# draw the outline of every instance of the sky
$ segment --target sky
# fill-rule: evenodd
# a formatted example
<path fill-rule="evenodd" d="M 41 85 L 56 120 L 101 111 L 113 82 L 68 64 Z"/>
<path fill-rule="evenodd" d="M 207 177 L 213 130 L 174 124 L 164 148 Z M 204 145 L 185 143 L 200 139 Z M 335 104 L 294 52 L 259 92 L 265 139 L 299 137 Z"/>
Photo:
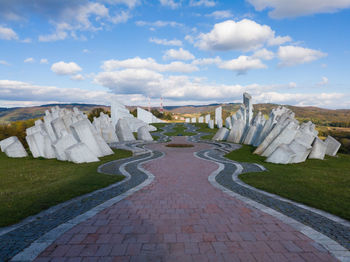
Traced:
<path fill-rule="evenodd" d="M 178 105 L 241 102 L 243 92 L 252 94 L 254 103 L 271 103 L 339 109 L 350 109 L 350 0 L 226 0 L 74 0 L 0 0 L 0 107 L 34 106 L 51 103 L 89 103 L 109 105 L 113 98 L 127 105 L 143 105 L 159 106 L 162 96 L 164 105 Z"/>

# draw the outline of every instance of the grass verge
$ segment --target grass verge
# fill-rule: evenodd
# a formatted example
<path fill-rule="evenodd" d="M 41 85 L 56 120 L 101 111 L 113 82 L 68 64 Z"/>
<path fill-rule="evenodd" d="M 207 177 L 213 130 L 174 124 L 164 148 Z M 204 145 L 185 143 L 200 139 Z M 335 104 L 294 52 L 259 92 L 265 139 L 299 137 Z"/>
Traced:
<path fill-rule="evenodd" d="M 172 132 L 165 133 L 165 135 L 170 136 L 192 136 L 196 134 L 196 133 L 188 132 L 184 131 L 187 129 L 183 124 L 176 124 L 175 127 L 174 127 Z"/>
<path fill-rule="evenodd" d="M 115 154 L 101 158 L 100 162 L 81 164 L 75 164 L 70 162 L 44 159 L 35 159 L 31 157 L 21 158 L 8 158 L 5 154 L 0 152 L 0 227 L 7 226 L 15 223 L 31 215 L 36 214 L 45 209 L 73 198 L 123 180 L 125 176 L 119 175 L 107 175 L 97 173 L 97 167 L 102 164 L 110 161 L 131 156 L 131 152 L 124 150 L 114 150 Z"/>
<path fill-rule="evenodd" d="M 211 140 L 214 135 L 215 135 L 218 130 L 218 128 L 211 129 L 207 126 L 209 125 L 205 123 L 197 123 L 194 125 L 200 128 L 196 131 L 201 132 L 208 133 L 210 134 L 201 137 L 202 140 Z"/>
<path fill-rule="evenodd" d="M 226 155 L 227 158 L 240 162 L 251 162 L 261 164 L 269 170 L 267 172 L 257 173 L 248 173 L 240 175 L 240 179 L 246 183 L 252 186 L 310 206 L 329 212 L 350 221 L 350 155 L 340 154 L 336 157 L 326 157 L 325 160 L 308 160 L 304 163 L 283 165 L 264 162 L 265 158 L 257 155 L 252 154 L 254 148 L 250 146 L 242 146 L 242 148 Z"/>

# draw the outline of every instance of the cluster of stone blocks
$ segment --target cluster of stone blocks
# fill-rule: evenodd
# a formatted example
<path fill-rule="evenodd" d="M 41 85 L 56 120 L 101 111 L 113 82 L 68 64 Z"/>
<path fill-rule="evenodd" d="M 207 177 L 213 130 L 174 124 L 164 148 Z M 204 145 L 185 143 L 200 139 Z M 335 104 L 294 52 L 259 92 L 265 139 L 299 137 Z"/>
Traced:
<path fill-rule="evenodd" d="M 185 118 L 185 122 L 188 123 L 205 123 L 209 124 L 210 118 L 210 114 L 209 114 L 204 117 L 202 116 L 198 117 L 198 120 L 196 117 L 190 118 Z M 212 128 L 214 128 L 213 126 Z"/>
<path fill-rule="evenodd" d="M 57 159 L 63 161 L 70 161 L 76 163 L 86 163 L 99 161 L 99 157 L 113 154 L 113 152 L 108 144 L 119 142 L 130 141 L 136 140 L 134 136 L 133 132 L 137 132 L 138 140 L 153 141 L 150 131 L 156 131 L 156 128 L 130 114 L 124 105 L 117 102 L 113 102 L 111 107 L 112 111 L 112 118 L 101 112 L 99 117 L 94 117 L 93 124 L 88 120 L 87 116 L 76 108 L 72 110 L 62 109 L 57 106 L 46 111 L 43 120 L 36 120 L 34 126 L 26 129 L 26 140 L 30 150 L 34 158 L 42 157 L 48 159 Z M 4 140 L 0 141 L 1 150 L 9 157 L 26 157 L 27 153 L 23 146 L 17 137 L 11 137 Z"/>
<path fill-rule="evenodd" d="M 257 147 L 254 153 L 267 157 L 266 162 L 283 164 L 304 162 L 307 158 L 314 159 L 324 159 L 325 155 L 335 156 L 341 145 L 337 140 L 330 136 L 324 141 L 317 137 L 318 133 L 313 122 L 309 122 L 300 124 L 295 118 L 295 114 L 289 109 L 285 107 L 278 107 L 271 110 L 268 120 L 259 112 L 253 119 L 253 110 L 252 99 L 249 94 L 244 93 L 243 98 L 243 103 L 237 112 L 225 120 L 225 127 L 221 127 L 212 139 L 217 141 L 224 140 L 235 143 L 240 143 L 250 145 Z"/>

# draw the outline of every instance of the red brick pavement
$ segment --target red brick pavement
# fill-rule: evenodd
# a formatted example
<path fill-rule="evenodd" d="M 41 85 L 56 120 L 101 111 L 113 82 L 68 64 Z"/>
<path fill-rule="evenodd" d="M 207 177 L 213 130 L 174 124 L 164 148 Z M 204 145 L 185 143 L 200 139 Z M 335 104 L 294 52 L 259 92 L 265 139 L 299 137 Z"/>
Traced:
<path fill-rule="evenodd" d="M 155 144 L 149 147 L 165 152 L 165 157 L 145 164 L 144 167 L 156 176 L 153 183 L 88 220 L 76 226 L 64 234 L 43 252 L 35 261 L 58 261 L 62 262 L 81 261 L 172 261 L 180 262 L 192 261 L 337 261 L 309 238 L 273 217 L 258 210 L 254 209 L 213 187 L 208 181 L 208 176 L 219 167 L 211 162 L 195 158 L 192 153 L 209 147 L 205 144 L 197 144 L 192 148 L 168 148 L 161 144 Z M 183 137 L 176 137 L 174 142 L 185 142 Z"/>

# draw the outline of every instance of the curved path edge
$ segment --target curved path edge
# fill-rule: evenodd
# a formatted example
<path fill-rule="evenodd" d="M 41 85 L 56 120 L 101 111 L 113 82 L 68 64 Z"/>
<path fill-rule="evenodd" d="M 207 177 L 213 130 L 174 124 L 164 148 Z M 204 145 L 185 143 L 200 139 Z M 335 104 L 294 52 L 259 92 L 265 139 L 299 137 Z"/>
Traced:
<path fill-rule="evenodd" d="M 219 168 L 212 173 L 208 178 L 208 180 L 212 185 L 220 190 L 225 193 L 235 198 L 240 200 L 249 205 L 259 210 L 272 216 L 289 225 L 313 240 L 331 253 L 335 257 L 341 261 L 346 262 L 350 262 L 350 252 L 344 247 L 338 243 L 334 240 L 310 227 L 305 225 L 290 217 L 269 207 L 255 201 L 247 197 L 241 195 L 232 191 L 224 186 L 220 184 L 216 181 L 216 177 L 225 169 L 225 165 L 208 156 L 208 152 L 204 153 L 207 158 L 203 158 L 198 155 L 195 151 L 194 156 L 200 159 L 204 159 L 215 163 L 219 165 Z M 232 173 L 232 179 L 237 183 L 240 181 L 242 186 L 245 186 L 246 184 L 242 182 L 238 179 L 238 175 L 242 172 L 243 169 L 241 165 L 237 163 L 231 162 L 233 164 L 238 168 Z M 265 191 L 258 190 L 255 188 L 247 185 L 247 188 L 258 191 L 262 193 L 266 193 Z M 267 193 L 273 198 L 275 195 Z M 294 204 L 298 204 L 291 201 L 288 201 Z M 282 200 L 284 198 L 279 198 Z M 304 207 L 308 207 L 303 205 L 302 205 Z"/>
<path fill-rule="evenodd" d="M 85 221 L 90 218 L 94 216 L 98 213 L 131 195 L 140 190 L 151 183 L 154 179 L 154 175 L 140 166 L 155 159 L 164 157 L 163 153 L 158 157 L 154 158 L 154 153 L 150 151 L 151 155 L 143 159 L 139 159 L 133 160 L 133 158 L 127 158 L 131 160 L 131 161 L 126 162 L 121 165 L 119 169 L 122 174 L 127 178 L 122 181 L 100 190 L 105 190 L 116 186 L 124 183 L 131 179 L 131 174 L 126 170 L 125 166 L 139 161 L 136 168 L 143 172 L 147 177 L 145 181 L 138 185 L 119 195 L 104 202 L 84 213 L 79 215 L 60 225 L 45 234 L 33 242 L 26 248 L 14 256 L 10 261 L 32 261 L 43 251 L 64 233 L 72 228 L 78 224 Z M 101 172 L 102 167 L 117 161 L 119 161 L 115 160 L 102 165 L 98 168 L 98 172 Z"/>

